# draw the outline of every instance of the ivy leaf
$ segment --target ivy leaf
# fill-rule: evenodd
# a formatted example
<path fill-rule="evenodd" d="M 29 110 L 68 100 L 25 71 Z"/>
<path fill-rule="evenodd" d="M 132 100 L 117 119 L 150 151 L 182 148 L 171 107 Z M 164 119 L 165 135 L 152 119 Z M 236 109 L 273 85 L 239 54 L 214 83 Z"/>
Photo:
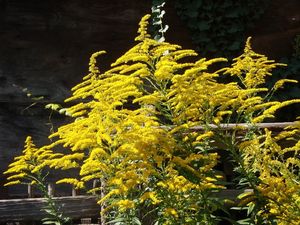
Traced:
<path fill-rule="evenodd" d="M 214 5 L 211 3 L 206 4 L 204 7 L 203 5 L 203 9 L 208 10 L 208 11 L 212 10 Z"/>
<path fill-rule="evenodd" d="M 207 34 L 203 33 L 199 33 L 198 35 L 194 37 L 194 41 L 199 44 L 199 43 L 203 43 L 207 44 L 206 43 L 211 41 L 209 37 L 208 38 Z"/>
<path fill-rule="evenodd" d="M 193 8 L 199 9 L 203 4 L 203 1 L 202 0 L 198 0 L 193 2 L 195 4 L 192 4 Z"/>
<path fill-rule="evenodd" d="M 228 33 L 236 33 L 242 31 L 242 26 L 234 25 L 232 26 L 228 29 L 227 30 Z"/>
<path fill-rule="evenodd" d="M 241 13 L 240 14 L 240 10 L 236 10 L 238 9 L 231 11 L 232 12 L 227 12 L 224 16 L 227 18 L 239 18 Z"/>
<path fill-rule="evenodd" d="M 230 45 L 229 44 L 228 49 L 232 51 L 236 51 L 236 50 L 240 49 L 241 43 L 240 41 L 235 41 Z"/>
<path fill-rule="evenodd" d="M 197 10 L 193 10 L 189 11 L 189 17 L 192 18 L 197 18 L 198 14 L 199 14 Z"/>
<path fill-rule="evenodd" d="M 209 30 L 211 26 L 210 25 L 209 23 L 205 21 L 202 21 L 198 23 L 198 28 L 200 31 L 204 31 Z"/>
<path fill-rule="evenodd" d="M 214 52 L 218 50 L 215 44 L 211 42 L 210 41 L 207 45 L 207 49 L 208 48 L 210 52 Z"/>

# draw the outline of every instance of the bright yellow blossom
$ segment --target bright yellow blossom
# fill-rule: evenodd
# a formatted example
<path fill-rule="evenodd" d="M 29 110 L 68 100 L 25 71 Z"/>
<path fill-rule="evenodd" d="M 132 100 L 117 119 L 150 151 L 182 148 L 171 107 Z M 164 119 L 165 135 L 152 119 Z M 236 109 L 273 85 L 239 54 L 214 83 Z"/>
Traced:
<path fill-rule="evenodd" d="M 90 58 L 89 73 L 81 83 L 72 88 L 72 96 L 65 100 L 71 106 L 64 109 L 73 119 L 48 137 L 54 140 L 52 144 L 39 149 L 34 146 L 30 138 L 27 139 L 23 156 L 16 157 L 6 173 L 11 174 L 9 185 L 19 183 L 27 174 L 38 172 L 46 166 L 58 169 L 78 169 L 80 178 L 68 177 L 61 179 L 57 183 L 68 183 L 80 189 L 93 180 L 102 180 L 103 187 L 94 187 L 90 191 L 102 190 L 102 195 L 98 202 L 105 208 L 103 212 L 117 216 L 137 214 L 138 208 L 150 207 L 161 216 L 162 224 L 172 224 L 173 220 L 178 224 L 196 224 L 201 217 L 204 222 L 216 220 L 214 213 L 222 203 L 214 204 L 216 193 L 225 187 L 217 183 L 220 178 L 214 168 L 218 165 L 219 156 L 215 145 L 218 141 L 234 156 L 235 163 L 242 167 L 237 170 L 247 175 L 256 181 L 251 188 L 256 188 L 251 197 L 241 200 L 248 206 L 260 198 L 264 199 L 264 211 L 260 210 L 256 216 L 267 218 L 275 217 L 279 224 L 285 224 L 285 221 L 299 221 L 299 149 L 300 145 L 299 136 L 300 122 L 296 127 L 292 127 L 273 138 L 271 131 L 258 129 L 255 124 L 275 116 L 277 110 L 300 100 L 280 101 L 268 101 L 268 96 L 290 80 L 280 80 L 271 91 L 265 87 L 265 81 L 275 67 L 282 65 L 254 52 L 248 38 L 243 54 L 235 59 L 230 67 L 217 70 L 215 64 L 227 61 L 223 58 L 210 59 L 202 58 L 191 61 L 192 56 L 198 56 L 195 51 L 182 49 L 177 45 L 153 40 L 147 32 L 147 26 L 150 14 L 142 18 L 138 32 L 137 44 L 116 60 L 108 71 L 101 72 L 97 65 L 97 59 L 104 51 L 94 53 Z M 238 123 L 245 122 L 249 128 L 228 130 L 222 128 L 221 123 Z M 224 75 L 236 76 L 240 82 L 221 83 L 217 80 Z M 283 149 L 278 141 L 295 140 L 295 145 Z M 63 155 L 53 152 L 58 145 L 65 148 Z M 191 131 L 192 127 L 203 127 L 201 132 Z M 243 137 L 237 137 L 240 131 Z"/>

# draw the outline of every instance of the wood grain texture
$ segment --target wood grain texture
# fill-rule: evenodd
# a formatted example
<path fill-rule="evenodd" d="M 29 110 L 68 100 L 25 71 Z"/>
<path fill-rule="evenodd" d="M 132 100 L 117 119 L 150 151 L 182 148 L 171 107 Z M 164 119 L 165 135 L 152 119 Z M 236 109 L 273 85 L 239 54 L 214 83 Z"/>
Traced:
<path fill-rule="evenodd" d="M 45 206 L 45 199 L 41 198 L 29 198 L 27 199 L 22 199 L 0 200 L 0 222 L 21 221 L 36 221 L 40 220 L 46 216 L 45 212 L 40 209 Z M 101 208 L 96 202 L 96 198 L 93 196 L 71 196 L 69 197 L 55 197 L 54 200 L 61 206 L 61 212 L 73 219 L 78 219 L 88 217 L 99 217 Z M 234 201 L 238 195 L 249 190 L 221 190 L 220 192 L 215 194 L 215 196 L 225 199 L 229 199 Z"/>
<path fill-rule="evenodd" d="M 241 123 L 229 123 L 227 124 L 221 124 L 217 125 L 213 124 L 209 124 L 205 126 L 195 126 L 188 129 L 191 131 L 198 131 L 200 132 L 208 128 L 213 129 L 229 130 L 240 129 L 242 130 L 245 129 L 253 128 L 254 125 L 253 124 Z M 289 126 L 295 125 L 295 123 L 293 122 L 277 122 L 273 123 L 259 123 L 255 124 L 255 127 L 262 129 L 267 128 L 273 130 L 281 130 Z M 161 128 L 165 128 L 168 129 L 173 127 L 171 126 L 161 126 Z"/>
<path fill-rule="evenodd" d="M 253 128 L 254 125 L 252 124 L 240 123 L 237 124 L 229 123 L 227 124 L 220 124 L 219 126 L 211 124 L 212 125 L 206 125 L 210 128 L 213 129 L 230 130 L 239 129 L 241 130 L 246 129 Z M 281 130 L 289 126 L 291 126 L 295 124 L 294 122 L 279 122 L 275 123 L 259 123 L 255 124 L 255 127 L 262 129 L 266 128 L 272 130 Z M 206 128 L 203 126 L 196 126 L 189 129 L 192 131 L 202 131 Z"/>
<path fill-rule="evenodd" d="M 43 109 L 48 102 L 62 103 L 64 99 L 70 95 L 70 88 L 79 82 L 88 70 L 88 61 L 91 54 L 99 50 L 106 50 L 107 54 L 99 59 L 100 70 L 104 71 L 117 58 L 133 46 L 139 21 L 142 16 L 150 12 L 151 0 L 42 0 L 0 0 L 0 156 L 0 199 L 14 196 L 19 193 L 27 193 L 20 187 L 2 187 L 6 179 L 2 175 L 13 158 L 21 153 L 26 136 L 31 135 L 38 147 L 48 142 L 47 138 L 51 125 L 48 118 L 50 112 Z M 283 53 L 292 51 L 291 43 L 300 26 L 300 2 L 296 0 L 274 0 L 261 19 L 247 35 L 253 36 L 254 49 L 271 57 L 281 57 Z M 166 4 L 166 14 L 163 21 L 170 27 L 165 37 L 169 42 L 179 44 L 186 48 L 194 48 L 187 26 L 179 19 L 173 5 L 171 1 Z M 56 127 L 66 122 L 66 118 L 57 116 L 52 118 L 51 123 Z M 33 97 L 44 96 L 43 100 L 34 105 L 31 99 L 27 97 L 27 93 L 31 93 Z"/>
<path fill-rule="evenodd" d="M 30 220 L 32 221 L 36 221 L 40 220 L 46 216 L 45 212 L 41 210 L 45 205 L 45 199 L 41 198 L 29 198 L 27 199 L 18 199 L 4 200 L 0 200 L 0 222 L 17 221 L 26 221 Z M 95 217 L 99 216 L 100 207 L 101 206 L 97 205 L 95 197 L 91 196 L 78 196 L 74 197 L 70 196 L 71 197 L 54 197 L 55 202 L 61 206 L 61 210 L 65 215 L 70 217 L 73 219 L 78 219 L 86 217 Z"/>
<path fill-rule="evenodd" d="M 48 103 L 62 103 L 65 98 L 71 95 L 70 88 L 77 84 L 88 72 L 88 62 L 91 54 L 100 50 L 106 50 L 107 54 L 99 58 L 99 67 L 101 71 L 106 70 L 114 61 L 135 44 L 134 39 L 137 35 L 138 23 L 142 16 L 151 12 L 151 0 L 60 0 L 0 0 L 0 132 L 0 199 L 26 192 L 22 187 L 1 187 L 6 180 L 2 175 L 13 158 L 21 153 L 26 136 L 30 134 L 38 147 L 48 142 L 47 137 L 50 133 L 49 110 L 44 110 L 44 106 Z M 186 47 L 192 47 L 192 42 L 187 29 L 176 15 L 173 4 L 167 4 L 166 23 L 170 25 L 167 37 L 170 42 L 175 42 Z M 51 120 L 55 128 L 64 123 L 68 119 L 54 114 Z M 33 104 L 32 99 L 27 97 L 28 92 L 34 97 L 44 96 L 44 99 Z"/>

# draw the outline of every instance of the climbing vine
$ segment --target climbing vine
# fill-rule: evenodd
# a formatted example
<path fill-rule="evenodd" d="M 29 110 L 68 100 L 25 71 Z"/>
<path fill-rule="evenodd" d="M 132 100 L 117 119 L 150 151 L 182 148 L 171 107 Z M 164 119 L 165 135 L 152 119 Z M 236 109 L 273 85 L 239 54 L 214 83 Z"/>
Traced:
<path fill-rule="evenodd" d="M 193 40 L 197 47 L 196 50 L 203 56 L 225 56 L 231 58 L 238 53 L 240 53 L 246 38 L 245 32 L 264 12 L 268 4 L 269 0 L 246 0 L 244 1 L 228 0 L 221 1 L 217 0 L 175 0 L 175 4 L 178 14 L 189 29 Z"/>

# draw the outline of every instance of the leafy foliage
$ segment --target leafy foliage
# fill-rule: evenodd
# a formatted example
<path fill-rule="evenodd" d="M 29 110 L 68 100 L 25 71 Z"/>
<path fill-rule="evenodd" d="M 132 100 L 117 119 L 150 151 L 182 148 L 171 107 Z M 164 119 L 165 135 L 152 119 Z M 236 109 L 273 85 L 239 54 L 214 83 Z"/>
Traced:
<path fill-rule="evenodd" d="M 152 2 L 152 6 L 153 5 L 151 9 L 152 11 L 152 24 L 151 22 L 153 32 L 151 33 L 155 33 L 151 36 L 153 36 L 155 40 L 160 41 L 160 42 L 165 41 L 165 39 L 164 35 L 168 29 L 168 25 L 163 25 L 163 21 L 162 20 L 164 16 L 165 12 L 163 9 L 164 5 L 165 5 L 165 1 L 157 0 L 153 0 Z"/>
<path fill-rule="evenodd" d="M 177 45 L 152 39 L 147 30 L 149 15 L 142 17 L 136 40 L 137 44 L 114 62 L 108 71 L 100 72 L 96 60 L 104 51 L 94 53 L 90 59 L 89 74 L 84 77 L 82 82 L 72 89 L 73 95 L 65 101 L 74 104 L 63 110 L 74 119 L 49 136 L 53 143 L 40 149 L 51 152 L 41 168 L 47 167 L 64 170 L 78 168 L 80 178 L 68 177 L 58 181 L 58 183 L 68 183 L 82 189 L 90 180 L 100 180 L 105 186 L 90 189 L 90 194 L 101 190 L 105 194 L 97 201 L 105 208 L 101 213 L 106 216 L 108 223 L 123 224 L 143 224 L 149 213 L 156 224 L 217 224 L 223 219 L 218 212 L 222 211 L 226 214 L 225 218 L 235 224 L 296 224 L 300 217 L 299 168 L 299 122 L 276 136 L 267 130 L 260 129 L 256 124 L 275 117 L 276 111 L 290 104 L 299 103 L 300 99 L 283 101 L 270 101 L 270 97 L 287 82 L 298 82 L 290 79 L 279 80 L 270 88 L 266 87 L 266 78 L 271 75 L 274 68 L 285 65 L 269 60 L 266 56 L 255 53 L 248 38 L 242 55 L 234 59 L 231 66 L 214 71 L 214 64 L 225 62 L 225 58 L 208 59 L 204 58 L 196 59 L 198 55 L 194 50 L 186 50 Z M 247 211 L 245 220 L 234 221 L 226 204 L 226 199 L 219 198 L 217 194 L 226 187 L 224 179 L 215 168 L 219 159 L 216 142 L 231 156 L 237 177 L 232 186 L 252 190 L 243 194 L 237 200 L 238 208 Z M 23 168 L 26 164 L 18 161 L 12 164 L 8 173 L 15 174 L 10 179 L 18 182 Z M 218 83 L 218 77 L 231 76 L 238 78 L 238 82 Z M 245 124 L 231 130 L 225 129 L 229 122 Z M 56 146 L 63 146 L 66 150 L 62 156 L 54 152 Z M 289 147 L 280 147 L 283 140 L 294 140 Z M 25 175 L 34 172 L 33 167 L 25 171 Z"/>
<path fill-rule="evenodd" d="M 57 225 L 68 224 L 71 222 L 70 218 L 63 215 L 60 211 L 60 207 L 53 199 L 48 193 L 47 187 L 47 183 L 46 179 L 48 174 L 44 172 L 45 168 L 52 159 L 62 155 L 58 153 L 53 153 L 52 150 L 45 148 L 37 148 L 34 144 L 31 137 L 27 136 L 25 143 L 25 148 L 22 155 L 15 158 L 15 162 L 11 163 L 8 170 L 3 174 L 11 174 L 8 179 L 10 182 L 6 183 L 6 185 L 12 185 L 21 183 L 25 184 L 30 183 L 38 188 L 41 192 L 43 196 L 46 200 L 46 206 L 42 210 L 46 212 L 49 216 L 42 220 L 44 224 L 53 224 Z"/>
<path fill-rule="evenodd" d="M 247 0 L 242 2 L 233 0 L 214 1 L 208 0 L 177 0 L 175 1 L 178 14 L 190 30 L 194 42 L 197 46 L 197 51 L 203 56 L 225 56 L 231 58 L 241 51 L 246 38 L 245 34 L 247 29 L 261 16 L 267 6 L 268 0 Z"/>

